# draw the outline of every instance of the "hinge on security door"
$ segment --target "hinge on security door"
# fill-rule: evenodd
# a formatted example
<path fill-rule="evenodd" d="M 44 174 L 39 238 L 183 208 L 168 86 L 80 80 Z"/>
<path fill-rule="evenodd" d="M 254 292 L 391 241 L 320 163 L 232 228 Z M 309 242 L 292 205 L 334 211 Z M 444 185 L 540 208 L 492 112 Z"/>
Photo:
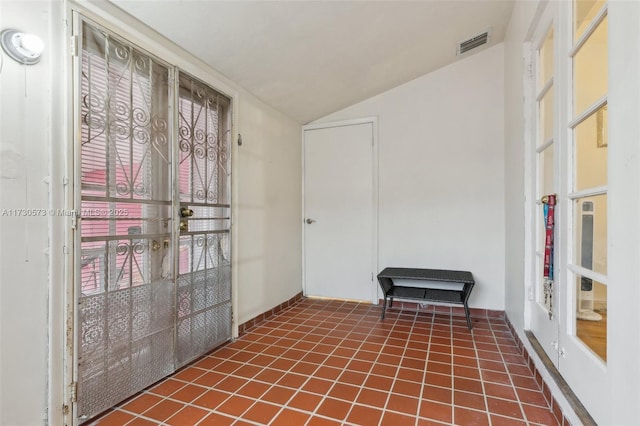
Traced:
<path fill-rule="evenodd" d="M 77 382 L 72 382 L 70 385 L 70 401 L 73 403 L 77 402 Z"/>
<path fill-rule="evenodd" d="M 76 230 L 78 225 L 78 216 L 76 215 L 72 215 L 71 218 L 71 226 L 72 230 Z"/>
<path fill-rule="evenodd" d="M 533 65 L 534 64 L 530 63 L 528 65 L 528 75 L 529 79 L 533 79 Z"/>
<path fill-rule="evenodd" d="M 76 35 L 72 36 L 71 35 L 71 39 L 70 48 L 72 56 L 77 57 L 79 52 L 79 37 Z"/>

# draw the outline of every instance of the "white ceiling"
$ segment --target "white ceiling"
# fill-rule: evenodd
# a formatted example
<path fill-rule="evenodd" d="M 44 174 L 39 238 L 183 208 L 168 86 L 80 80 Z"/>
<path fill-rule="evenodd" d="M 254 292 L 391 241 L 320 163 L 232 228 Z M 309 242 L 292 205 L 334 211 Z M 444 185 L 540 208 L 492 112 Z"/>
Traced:
<path fill-rule="evenodd" d="M 455 61 L 457 44 L 491 27 L 492 33 L 489 45 L 501 42 L 513 7 L 513 0 L 333 1 L 301 1 L 111 0 L 117 5 L 225 75 L 272 106 L 302 123 L 306 123 L 390 89 Z"/>

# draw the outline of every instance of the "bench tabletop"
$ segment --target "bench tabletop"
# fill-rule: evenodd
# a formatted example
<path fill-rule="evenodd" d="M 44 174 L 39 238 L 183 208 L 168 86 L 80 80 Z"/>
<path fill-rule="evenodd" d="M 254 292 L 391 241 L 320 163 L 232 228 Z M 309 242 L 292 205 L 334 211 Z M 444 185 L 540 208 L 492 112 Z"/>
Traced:
<path fill-rule="evenodd" d="M 445 270 L 433 269 L 405 268 L 391 267 L 387 267 L 378 274 L 378 277 L 385 278 L 409 279 L 424 280 L 441 281 L 465 283 L 475 283 L 472 273 L 468 271 Z"/>

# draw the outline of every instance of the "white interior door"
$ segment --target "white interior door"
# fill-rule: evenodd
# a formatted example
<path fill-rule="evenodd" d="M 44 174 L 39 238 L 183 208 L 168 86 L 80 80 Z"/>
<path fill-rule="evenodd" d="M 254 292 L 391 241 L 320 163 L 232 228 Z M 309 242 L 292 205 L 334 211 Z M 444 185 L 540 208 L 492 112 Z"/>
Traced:
<path fill-rule="evenodd" d="M 608 235 L 608 148 L 610 141 L 608 137 L 608 40 L 609 32 L 606 2 L 583 2 L 576 0 L 570 3 L 560 3 L 567 16 L 573 17 L 572 33 L 565 37 L 573 42 L 567 64 L 569 68 L 569 116 L 564 119 L 570 131 L 563 165 L 569 178 L 565 193 L 560 192 L 565 206 L 564 217 L 567 223 L 565 248 L 561 271 L 567 283 L 561 287 L 561 297 L 567 309 L 560 313 L 560 372 L 598 424 L 611 424 L 612 414 L 609 388 L 611 377 L 607 362 L 607 334 L 608 288 L 616 283 L 610 281 L 608 273 L 608 250 L 610 246 Z"/>
<path fill-rule="evenodd" d="M 370 122 L 321 128 L 304 129 L 304 240 L 305 295 L 345 299 L 375 301 L 376 288 L 373 281 L 375 244 L 374 230 L 374 124 Z"/>
<path fill-rule="evenodd" d="M 559 312 L 560 303 L 558 288 L 559 280 L 551 274 L 550 281 L 543 274 L 545 260 L 545 206 L 541 201 L 542 197 L 557 193 L 558 179 L 556 162 L 558 145 L 556 112 L 557 92 L 555 74 L 556 65 L 555 56 L 557 51 L 556 4 L 548 3 L 533 32 L 531 58 L 533 74 L 531 78 L 533 98 L 531 159 L 532 157 L 532 198 L 531 207 L 533 235 L 531 242 L 531 249 L 533 266 L 532 277 L 531 323 L 530 328 L 554 365 L 558 368 Z"/>

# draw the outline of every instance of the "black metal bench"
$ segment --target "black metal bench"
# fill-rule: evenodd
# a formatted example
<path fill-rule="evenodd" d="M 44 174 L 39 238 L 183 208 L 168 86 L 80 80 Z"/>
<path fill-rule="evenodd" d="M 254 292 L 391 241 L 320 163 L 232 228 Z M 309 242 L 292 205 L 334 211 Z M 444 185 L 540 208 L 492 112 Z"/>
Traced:
<path fill-rule="evenodd" d="M 430 269 L 402 268 L 390 267 L 380 272 L 377 277 L 384 294 L 384 302 L 381 316 L 384 320 L 388 298 L 390 302 L 389 307 L 392 307 L 394 298 L 417 300 L 425 302 L 433 302 L 463 305 L 469 330 L 472 328 L 468 304 L 468 299 L 475 283 L 472 273 L 467 271 L 442 270 Z M 406 285 L 395 285 L 393 281 L 398 279 L 431 281 L 439 284 L 448 283 L 454 283 L 463 284 L 462 289 L 452 289 L 430 288 Z"/>

